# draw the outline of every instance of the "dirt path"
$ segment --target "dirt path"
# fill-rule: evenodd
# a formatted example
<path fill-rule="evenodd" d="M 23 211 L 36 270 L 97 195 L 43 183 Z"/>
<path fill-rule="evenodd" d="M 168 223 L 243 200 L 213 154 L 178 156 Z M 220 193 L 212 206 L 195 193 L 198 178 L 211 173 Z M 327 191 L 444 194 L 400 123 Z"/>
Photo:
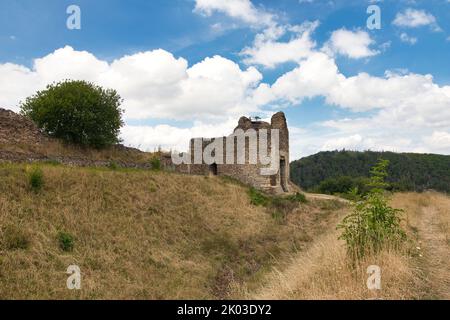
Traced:
<path fill-rule="evenodd" d="M 349 203 L 351 202 L 347 200 L 336 196 L 323 194 L 305 193 L 304 193 L 307 198 L 310 199 L 329 200 L 336 200 L 345 203 Z"/>
<path fill-rule="evenodd" d="M 438 211 L 443 208 L 437 208 L 432 202 L 429 206 L 421 207 L 421 218 L 418 224 L 418 232 L 420 243 L 422 247 L 419 247 L 422 252 L 419 262 L 420 267 L 424 273 L 429 293 L 429 298 L 434 299 L 450 299 L 450 269 L 449 265 L 450 261 L 450 251 L 447 237 L 439 215 L 444 213 Z"/>
<path fill-rule="evenodd" d="M 354 269 L 349 268 L 345 248 L 337 239 L 338 233 L 335 229 L 335 223 L 330 221 L 328 232 L 316 238 L 308 249 L 294 256 L 292 262 L 282 269 L 277 269 L 264 280 L 264 284 L 257 290 L 250 292 L 249 297 L 259 299 L 369 299 L 374 298 L 373 294 L 366 289 L 365 282 L 367 276 L 364 267 L 368 264 L 383 265 L 383 280 L 385 285 L 382 292 L 382 299 L 450 299 L 450 270 L 449 266 L 450 258 L 450 197 L 445 195 L 432 192 L 424 193 L 400 193 L 395 195 L 391 206 L 397 208 L 403 208 L 407 217 L 408 225 L 415 236 L 411 235 L 411 239 L 417 248 L 415 254 L 411 256 L 406 254 L 387 251 L 375 257 L 369 257 L 367 262 L 363 262 L 363 271 L 355 275 Z M 311 194 L 306 194 L 308 199 L 335 200 L 335 197 Z"/>

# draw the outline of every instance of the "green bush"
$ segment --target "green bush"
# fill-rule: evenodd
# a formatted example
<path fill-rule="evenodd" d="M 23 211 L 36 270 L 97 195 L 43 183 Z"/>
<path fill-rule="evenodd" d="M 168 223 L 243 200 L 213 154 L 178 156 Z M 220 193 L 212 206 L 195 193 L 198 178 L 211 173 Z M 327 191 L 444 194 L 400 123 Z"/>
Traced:
<path fill-rule="evenodd" d="M 286 197 L 289 201 L 301 203 L 307 203 L 307 200 L 304 194 L 297 192 L 293 195 L 290 195 Z"/>
<path fill-rule="evenodd" d="M 260 191 L 255 188 L 251 187 L 248 192 L 250 199 L 251 204 L 253 205 L 267 207 L 270 203 L 271 202 L 269 197 L 264 194 Z"/>
<path fill-rule="evenodd" d="M 389 186 L 384 182 L 387 175 L 387 169 L 389 162 L 385 160 L 380 160 L 377 165 L 371 169 L 371 183 L 372 190 L 359 201 L 354 202 L 354 208 L 352 212 L 342 220 L 342 222 L 337 228 L 343 230 L 340 238 L 346 242 L 347 250 L 353 261 L 359 260 L 367 254 L 379 252 L 382 248 L 398 248 L 402 242 L 406 239 L 406 235 L 400 226 L 402 210 L 397 209 L 390 207 L 386 198 L 384 188 Z"/>
<path fill-rule="evenodd" d="M 341 197 L 350 201 L 358 201 L 362 200 L 364 195 L 362 195 L 357 187 L 353 188 L 348 192 L 346 193 L 338 193 L 337 195 Z"/>
<path fill-rule="evenodd" d="M 156 171 L 160 171 L 162 167 L 160 158 L 158 157 L 160 156 L 153 156 L 150 160 L 150 165 L 152 170 Z"/>
<path fill-rule="evenodd" d="M 51 159 L 49 160 L 43 161 L 44 164 L 52 166 L 59 166 L 63 163 L 59 160 L 55 159 Z"/>
<path fill-rule="evenodd" d="M 281 223 L 285 223 L 289 214 L 299 207 L 299 203 L 303 203 L 307 202 L 306 197 L 300 193 L 295 194 L 286 196 L 274 196 L 270 197 L 270 203 L 268 207 L 271 212 L 272 212 L 272 216 L 277 222 Z"/>
<path fill-rule="evenodd" d="M 16 226 L 6 226 L 3 231 L 3 238 L 2 236 L 3 247 L 8 250 L 23 250 L 28 248 L 30 244 L 29 235 L 20 228 Z"/>
<path fill-rule="evenodd" d="M 303 194 L 299 193 L 287 196 L 280 196 L 266 195 L 261 191 L 252 187 L 247 190 L 249 195 L 251 204 L 258 206 L 262 206 L 267 208 L 268 213 L 270 213 L 276 222 L 281 223 L 285 223 L 287 220 L 287 216 L 295 209 L 299 206 L 299 203 L 304 203 L 307 201 L 305 196 Z"/>
<path fill-rule="evenodd" d="M 328 194 L 332 195 L 337 194 L 346 194 L 352 192 L 352 190 L 357 189 L 358 193 L 363 195 L 368 193 L 370 191 L 369 180 L 363 177 L 358 177 L 340 176 L 326 179 L 322 181 L 316 191 L 320 193 Z"/>
<path fill-rule="evenodd" d="M 64 251 L 68 252 L 73 251 L 75 239 L 74 238 L 72 235 L 66 232 L 60 231 L 57 236 L 60 248 Z"/>
<path fill-rule="evenodd" d="M 31 119 L 43 130 L 51 136 L 62 139 L 63 141 L 97 148 L 105 147 L 119 142 L 118 134 L 123 123 L 121 118 L 123 111 L 119 108 L 122 100 L 115 90 L 105 89 L 88 82 L 67 80 L 52 85 L 48 85 L 46 89 L 38 92 L 21 103 L 21 113 Z"/>
<path fill-rule="evenodd" d="M 111 160 L 108 164 L 108 168 L 112 170 L 117 170 L 119 167 L 120 166 L 116 163 L 118 162 L 112 161 Z"/>
<path fill-rule="evenodd" d="M 29 173 L 29 184 L 31 188 L 34 192 L 39 192 L 42 188 L 44 183 L 43 172 L 41 168 L 37 167 L 33 167 Z"/>

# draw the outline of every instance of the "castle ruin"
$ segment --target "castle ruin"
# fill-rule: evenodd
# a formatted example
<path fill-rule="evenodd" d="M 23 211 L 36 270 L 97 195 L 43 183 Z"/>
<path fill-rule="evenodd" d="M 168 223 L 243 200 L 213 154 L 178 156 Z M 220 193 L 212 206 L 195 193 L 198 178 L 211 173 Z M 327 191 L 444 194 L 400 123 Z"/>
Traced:
<path fill-rule="evenodd" d="M 238 125 L 230 136 L 209 139 L 201 138 L 191 138 L 189 152 L 183 155 L 187 157 L 188 163 L 179 164 L 174 166 L 176 171 L 188 174 L 207 175 L 228 176 L 261 190 L 274 194 L 278 194 L 285 193 L 290 191 L 289 180 L 289 134 L 286 119 L 283 112 L 278 112 L 272 116 L 270 123 L 243 117 L 239 119 Z M 271 159 L 276 162 L 275 170 L 269 171 L 267 163 L 263 163 L 260 158 L 261 144 L 260 133 L 267 133 L 267 153 L 271 155 L 272 149 L 272 136 L 276 130 L 278 138 L 278 152 L 276 152 L 276 159 Z M 202 153 L 206 151 L 210 152 L 212 144 L 216 146 L 212 151 L 212 156 L 219 148 L 222 152 L 217 161 L 207 163 L 204 159 L 195 159 L 195 148 L 200 148 Z M 245 132 L 245 136 L 242 145 L 236 141 L 236 135 L 241 132 Z M 252 142 L 250 132 L 256 133 L 256 140 Z M 256 162 L 251 160 L 252 154 L 257 154 L 258 158 Z M 227 143 L 227 139 L 231 139 L 232 143 L 232 147 Z M 232 163 L 228 162 L 230 156 L 231 153 Z M 263 174 L 265 168 L 268 173 Z M 239 154 L 242 155 L 239 162 Z"/>

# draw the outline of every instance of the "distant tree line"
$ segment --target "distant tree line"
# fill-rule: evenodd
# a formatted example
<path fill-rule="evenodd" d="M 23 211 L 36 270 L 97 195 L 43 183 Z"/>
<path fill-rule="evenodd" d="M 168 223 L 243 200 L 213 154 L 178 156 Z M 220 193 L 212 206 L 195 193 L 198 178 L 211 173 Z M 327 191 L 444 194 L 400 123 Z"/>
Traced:
<path fill-rule="evenodd" d="M 390 152 L 375 152 L 369 151 L 361 152 L 341 150 L 337 151 L 321 152 L 292 162 L 290 166 L 291 180 L 305 190 L 329 194 L 349 193 L 356 188 L 363 194 L 369 191 L 368 181 L 371 167 L 375 165 L 379 159 L 389 160 L 388 177 L 389 189 L 393 191 L 415 191 L 420 192 L 431 189 L 443 192 L 450 193 L 450 156 L 433 154 L 396 153 Z"/>

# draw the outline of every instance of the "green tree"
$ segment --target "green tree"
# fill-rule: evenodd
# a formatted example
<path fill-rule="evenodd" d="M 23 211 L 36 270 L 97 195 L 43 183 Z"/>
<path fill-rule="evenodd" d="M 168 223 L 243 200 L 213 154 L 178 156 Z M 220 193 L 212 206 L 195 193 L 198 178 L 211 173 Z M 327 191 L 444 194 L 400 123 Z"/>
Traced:
<path fill-rule="evenodd" d="M 119 142 L 118 134 L 123 123 L 122 116 L 123 111 L 120 107 L 122 100 L 116 91 L 111 89 L 106 89 L 85 81 L 73 81 L 67 80 L 54 84 L 48 85 L 46 89 L 38 92 L 21 103 L 21 113 L 30 118 L 44 131 L 51 136 L 61 139 L 66 142 L 98 148 L 105 147 Z"/>
<path fill-rule="evenodd" d="M 389 160 L 379 159 L 377 164 L 370 169 L 370 180 L 368 184 L 372 189 L 371 192 L 374 193 L 381 193 L 390 186 L 385 180 L 388 176 L 388 171 L 387 171 L 389 164 Z"/>
<path fill-rule="evenodd" d="M 363 197 L 361 201 L 355 201 L 352 213 L 345 217 L 342 222 L 337 228 L 343 231 L 340 238 L 346 242 L 348 253 L 354 261 L 360 259 L 369 253 L 377 253 L 383 248 L 389 247 L 396 249 L 405 240 L 406 236 L 400 225 L 402 210 L 396 209 L 389 206 L 385 193 L 385 188 L 389 187 L 385 181 L 389 161 L 385 160 L 380 160 L 371 170 L 370 185 L 372 188 L 367 195 Z"/>

